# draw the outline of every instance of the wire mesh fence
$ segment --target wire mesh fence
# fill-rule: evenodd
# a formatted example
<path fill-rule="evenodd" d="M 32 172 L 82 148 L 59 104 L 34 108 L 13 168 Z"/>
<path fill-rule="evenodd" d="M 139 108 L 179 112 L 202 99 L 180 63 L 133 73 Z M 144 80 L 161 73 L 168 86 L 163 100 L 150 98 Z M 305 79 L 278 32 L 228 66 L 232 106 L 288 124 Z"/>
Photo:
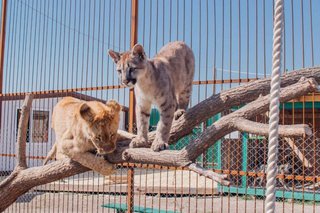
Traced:
<path fill-rule="evenodd" d="M 128 0 L 69 0 L 13 0 L 7 2 L 6 33 L 1 104 L 0 180 L 4 178 L 14 170 L 17 129 L 21 107 L 26 91 L 35 94 L 28 126 L 27 147 L 27 162 L 29 167 L 39 166 L 55 141 L 55 136 L 51 127 L 52 109 L 61 98 L 70 96 L 83 100 L 107 101 L 114 98 L 125 108 L 121 113 L 120 129 L 129 130 L 130 90 L 123 87 L 118 80 L 114 63 L 107 55 L 107 50 L 112 49 L 123 52 L 130 49 L 132 27 L 137 29 L 137 41 L 143 45 L 148 56 L 153 57 L 163 45 L 171 41 L 183 40 L 193 49 L 196 60 L 193 91 L 189 106 L 194 106 L 211 95 L 256 79 L 270 76 L 271 66 L 273 1 L 257 0 L 222 1 L 212 0 L 197 1 L 183 0 L 132 1 Z M 5 212 L 114 212 L 118 209 L 126 209 L 130 200 L 136 211 L 147 212 L 151 209 L 172 212 L 260 212 L 264 210 L 265 174 L 267 155 L 267 138 L 242 132 L 234 132 L 222 138 L 196 159 L 198 164 L 219 173 L 227 174 L 232 185 L 228 188 L 186 169 L 142 164 L 118 164 L 116 174 L 106 177 L 91 171 L 34 188 L 16 201 Z M 307 124 L 313 129 L 313 135 L 302 138 L 280 138 L 276 198 L 276 207 L 278 212 L 318 212 L 320 198 L 319 183 L 320 179 L 319 132 L 319 94 L 314 93 L 281 105 L 280 124 Z M 303 1 L 285 1 L 285 22 L 283 62 L 282 71 L 287 72 L 306 67 L 313 67 L 320 64 L 320 30 L 318 26 L 320 2 L 315 0 Z M 170 150 L 180 150 L 221 117 L 238 109 L 239 106 L 220 113 L 194 128 L 192 133 L 170 146 Z M 154 107 L 151 114 L 149 131 L 155 130 L 160 115 Z M 138 12 L 137 24 L 132 24 L 132 9 L 137 2 Z M 256 117 L 256 122 L 267 123 L 268 113 Z"/>

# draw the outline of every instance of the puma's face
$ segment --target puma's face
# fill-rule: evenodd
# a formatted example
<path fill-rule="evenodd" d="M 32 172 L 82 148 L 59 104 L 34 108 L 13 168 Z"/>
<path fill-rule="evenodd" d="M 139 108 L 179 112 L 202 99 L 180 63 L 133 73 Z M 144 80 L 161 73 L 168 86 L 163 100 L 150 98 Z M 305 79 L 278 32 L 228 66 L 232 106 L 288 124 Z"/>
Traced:
<path fill-rule="evenodd" d="M 143 47 L 138 44 L 133 47 L 131 51 L 125 52 L 123 53 L 119 53 L 112 50 L 109 50 L 109 55 L 113 60 L 116 64 L 116 67 L 119 77 L 120 80 L 123 85 L 129 87 L 133 87 L 141 77 L 145 74 L 146 62 L 146 56 Z"/>

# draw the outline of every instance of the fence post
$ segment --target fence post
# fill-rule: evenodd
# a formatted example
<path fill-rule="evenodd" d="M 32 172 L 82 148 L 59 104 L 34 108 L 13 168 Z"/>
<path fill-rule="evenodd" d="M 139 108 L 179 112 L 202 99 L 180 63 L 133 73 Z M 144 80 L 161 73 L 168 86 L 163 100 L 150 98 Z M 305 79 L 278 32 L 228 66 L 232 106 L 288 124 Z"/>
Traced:
<path fill-rule="evenodd" d="M 131 48 L 137 43 L 138 27 L 138 0 L 132 0 L 131 9 L 131 35 L 130 44 Z M 129 132 L 133 132 L 134 130 L 135 116 L 134 118 L 135 112 L 135 99 L 134 90 L 132 89 L 130 89 L 129 98 Z"/>
<path fill-rule="evenodd" d="M 5 45 L 5 37 L 6 31 L 5 33 L 6 27 L 6 22 L 7 4 L 7 0 L 2 0 L 1 26 L 0 39 L 0 93 L 2 96 L 3 92 L 3 73 L 4 63 Z M 1 128 L 2 108 L 2 97 L 0 97 L 0 130 Z"/>
<path fill-rule="evenodd" d="M 130 44 L 131 48 L 137 43 L 138 27 L 138 0 L 132 0 L 131 3 L 131 35 Z M 128 213 L 132 213 L 133 212 L 134 200 L 134 168 L 130 166 L 129 165 L 127 176 L 128 181 L 127 190 L 127 199 Z M 134 90 L 130 88 L 129 97 L 129 132 L 134 132 L 135 114 L 135 99 Z"/>

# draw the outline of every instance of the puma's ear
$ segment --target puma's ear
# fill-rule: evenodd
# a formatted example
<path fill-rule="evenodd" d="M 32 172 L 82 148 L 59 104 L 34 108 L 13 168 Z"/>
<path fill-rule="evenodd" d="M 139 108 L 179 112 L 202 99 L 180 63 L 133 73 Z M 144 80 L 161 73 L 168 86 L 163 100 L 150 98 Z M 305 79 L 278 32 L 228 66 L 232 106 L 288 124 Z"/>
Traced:
<path fill-rule="evenodd" d="M 121 109 L 121 107 L 115 100 L 111 100 L 107 102 L 106 105 L 111 108 L 114 112 L 118 113 Z"/>
<path fill-rule="evenodd" d="M 91 108 L 85 103 L 83 103 L 80 107 L 79 112 L 82 118 L 89 123 L 92 123 L 94 120 L 95 115 Z"/>
<path fill-rule="evenodd" d="M 114 63 L 117 63 L 120 59 L 120 53 L 114 51 L 110 49 L 108 52 L 109 56 L 113 59 Z"/>
<path fill-rule="evenodd" d="M 142 60 L 144 60 L 146 55 L 145 54 L 143 46 L 139 44 L 136 44 L 132 49 L 132 55 L 137 56 Z"/>

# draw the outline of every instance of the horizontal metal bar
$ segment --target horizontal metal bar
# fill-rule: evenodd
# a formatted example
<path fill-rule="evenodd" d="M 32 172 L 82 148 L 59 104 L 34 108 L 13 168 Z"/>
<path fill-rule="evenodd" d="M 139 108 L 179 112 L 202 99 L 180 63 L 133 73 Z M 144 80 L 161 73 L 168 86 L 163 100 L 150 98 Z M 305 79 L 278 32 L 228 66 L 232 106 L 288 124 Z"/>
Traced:
<path fill-rule="evenodd" d="M 213 80 L 197 81 L 193 81 L 193 85 L 203 85 L 216 84 L 233 83 L 246 83 L 251 81 L 258 80 L 258 78 L 250 78 L 246 79 L 229 79 L 217 80 Z"/>
<path fill-rule="evenodd" d="M 78 88 L 65 89 L 57 90 L 52 90 L 36 91 L 28 92 L 8 93 L 0 94 L 0 97 L 8 97 L 21 96 L 25 96 L 27 93 L 37 95 L 44 95 L 48 94 L 65 93 L 76 92 L 87 91 L 106 90 L 118 89 L 125 88 L 124 86 L 120 85 L 113 85 L 109 86 L 90 87 Z M 252 78 L 248 79 L 236 79 L 216 80 L 199 81 L 195 81 L 194 80 L 193 85 L 206 85 L 215 84 L 234 83 L 244 83 L 249 82 L 255 80 L 257 80 L 257 78 Z"/>
<path fill-rule="evenodd" d="M 26 158 L 31 159 L 44 159 L 47 157 L 43 156 L 26 156 Z M 1 157 L 16 157 L 16 154 L 0 154 Z"/>
<path fill-rule="evenodd" d="M 60 93 L 68 93 L 73 92 L 88 91 L 103 90 L 107 90 L 116 89 L 125 88 L 124 86 L 120 85 L 115 85 L 111 86 L 105 86 L 95 87 L 77 88 L 68 89 L 56 90 L 52 90 L 38 91 L 26 92 L 12 93 L 8 93 L 0 94 L 0 97 L 15 96 L 25 96 L 27 93 L 31 94 L 40 95 Z"/>

